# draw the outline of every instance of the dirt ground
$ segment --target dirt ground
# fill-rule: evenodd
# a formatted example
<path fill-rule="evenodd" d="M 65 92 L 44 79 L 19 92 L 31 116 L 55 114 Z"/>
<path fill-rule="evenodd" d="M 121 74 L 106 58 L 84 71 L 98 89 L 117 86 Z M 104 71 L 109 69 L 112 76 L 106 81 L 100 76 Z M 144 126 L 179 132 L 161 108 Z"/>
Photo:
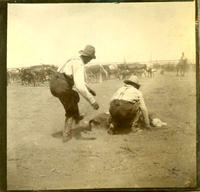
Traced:
<path fill-rule="evenodd" d="M 35 87 L 28 87 L 17 85 L 9 85 L 7 95 L 7 175 L 8 189 L 22 190 L 23 189 L 67 189 L 110 188 L 127 188 L 170 187 L 190 187 L 195 186 L 196 178 L 196 110 L 195 73 L 190 73 L 183 77 L 178 77 L 173 73 L 165 73 L 164 75 L 156 74 L 154 78 L 141 78 L 142 87 L 141 88 L 149 111 L 155 116 L 168 123 L 167 127 L 155 128 L 151 131 L 141 131 L 134 133 L 115 135 L 108 135 L 105 129 L 95 129 L 90 132 L 82 132 L 79 130 L 75 130 L 74 138 L 67 143 L 62 143 L 62 139 L 58 134 L 55 138 L 54 134 L 62 130 L 64 123 L 64 110 L 58 100 L 51 95 L 47 86 Z M 97 94 L 97 100 L 102 108 L 95 112 L 85 100 L 81 98 L 80 111 L 86 114 L 85 121 L 93 117 L 98 113 L 108 111 L 108 106 L 110 98 L 116 89 L 122 85 L 122 82 L 118 80 L 109 80 L 99 84 L 91 84 Z"/>

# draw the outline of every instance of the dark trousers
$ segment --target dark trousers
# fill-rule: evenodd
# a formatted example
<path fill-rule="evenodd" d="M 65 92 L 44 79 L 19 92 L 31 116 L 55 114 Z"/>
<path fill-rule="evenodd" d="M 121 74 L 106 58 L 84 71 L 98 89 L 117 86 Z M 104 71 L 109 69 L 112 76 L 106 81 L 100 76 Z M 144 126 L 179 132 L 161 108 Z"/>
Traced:
<path fill-rule="evenodd" d="M 133 121 L 138 117 L 139 111 L 139 102 L 132 103 L 127 101 L 121 100 L 113 100 L 110 104 L 110 106 L 109 111 L 111 116 L 110 119 L 110 123 L 112 123 L 114 127 L 115 130 L 129 128 L 131 128 Z"/>
<path fill-rule="evenodd" d="M 79 96 L 77 92 L 73 90 L 69 90 L 69 91 L 63 94 L 58 97 L 63 106 L 65 110 L 65 114 L 66 118 L 68 118 L 73 117 L 76 121 L 77 122 L 78 122 L 80 118 L 79 107 L 78 109 Z"/>
<path fill-rule="evenodd" d="M 79 108 L 78 107 L 78 103 L 80 99 L 78 93 L 74 90 L 72 89 L 73 85 L 73 79 L 70 77 L 60 73 L 58 73 L 51 79 L 50 84 L 50 90 L 53 96 L 57 97 L 59 99 L 63 106 L 65 110 L 65 114 L 66 118 L 70 118 L 71 117 L 73 118 L 78 122 L 80 118 Z"/>

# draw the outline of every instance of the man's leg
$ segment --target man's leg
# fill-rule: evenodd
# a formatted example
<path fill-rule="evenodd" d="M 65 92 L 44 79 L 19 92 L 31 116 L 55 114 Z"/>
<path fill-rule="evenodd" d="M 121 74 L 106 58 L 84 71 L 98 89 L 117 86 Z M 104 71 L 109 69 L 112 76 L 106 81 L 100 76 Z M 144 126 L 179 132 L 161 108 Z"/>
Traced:
<path fill-rule="evenodd" d="M 71 108 L 69 112 L 70 114 L 74 119 L 76 124 L 80 123 L 78 122 L 81 121 L 84 117 L 84 116 L 80 114 L 79 108 L 78 105 L 80 98 L 77 92 L 73 90 L 72 89 L 71 100 L 70 98 L 71 102 Z"/>
<path fill-rule="evenodd" d="M 65 110 L 65 121 L 63 131 L 63 142 L 67 142 L 68 141 L 72 138 L 72 127 L 74 123 L 73 121 L 75 120 L 71 117 L 71 116 L 69 112 L 69 108 L 70 108 L 68 104 L 69 102 L 68 98 L 69 99 L 70 98 L 64 97 L 59 97 L 59 99 L 63 106 Z"/>
<path fill-rule="evenodd" d="M 84 117 L 84 115 L 81 115 L 79 111 L 78 103 L 74 103 L 73 108 L 72 112 L 71 110 L 71 115 L 74 119 L 76 124 L 78 124 Z"/>
<path fill-rule="evenodd" d="M 66 92 L 66 93 L 60 96 L 59 99 L 63 106 L 65 110 L 65 124 L 63 130 L 63 142 L 65 142 L 69 141 L 72 137 L 72 130 L 75 123 L 75 120 L 72 115 L 73 108 L 72 101 L 71 93 L 70 92 Z"/>
<path fill-rule="evenodd" d="M 115 134 L 115 130 L 117 129 L 118 125 L 117 121 L 116 121 L 118 113 L 119 102 L 115 100 L 111 102 L 110 105 L 109 111 L 110 113 L 109 124 L 108 133 L 111 134 Z"/>
<path fill-rule="evenodd" d="M 65 119 L 65 123 L 63 131 L 63 142 L 65 142 L 69 141 L 72 137 L 72 132 L 74 121 L 75 120 L 71 117 L 66 117 Z"/>
<path fill-rule="evenodd" d="M 132 126 L 131 124 L 132 129 L 134 126 L 135 128 L 139 127 L 140 122 L 142 117 L 141 118 L 142 115 L 140 110 L 138 110 L 132 120 Z"/>
<path fill-rule="evenodd" d="M 131 112 L 132 114 L 132 104 L 126 101 L 119 100 L 115 100 L 111 102 L 109 111 L 111 116 L 110 119 L 110 124 L 108 132 L 110 134 L 114 134 L 123 129 L 123 130 L 128 128 L 131 127 L 130 124 L 130 117 L 132 117 Z"/>
<path fill-rule="evenodd" d="M 83 116 L 80 115 L 79 110 L 78 103 L 80 98 L 77 92 L 73 90 L 69 91 L 64 97 L 60 98 L 60 100 L 63 105 L 65 109 L 65 116 L 66 116 L 64 129 L 63 134 L 63 141 L 65 142 L 71 139 L 72 137 L 72 130 L 78 125 L 80 120 L 83 119 Z"/>
<path fill-rule="evenodd" d="M 132 122 L 132 128 L 145 129 L 146 129 L 146 127 L 144 117 L 142 112 L 140 108 L 139 108 L 135 116 L 135 117 Z M 152 123 L 153 119 L 152 114 L 149 114 L 149 119 L 151 127 L 152 126 L 154 126 Z"/>

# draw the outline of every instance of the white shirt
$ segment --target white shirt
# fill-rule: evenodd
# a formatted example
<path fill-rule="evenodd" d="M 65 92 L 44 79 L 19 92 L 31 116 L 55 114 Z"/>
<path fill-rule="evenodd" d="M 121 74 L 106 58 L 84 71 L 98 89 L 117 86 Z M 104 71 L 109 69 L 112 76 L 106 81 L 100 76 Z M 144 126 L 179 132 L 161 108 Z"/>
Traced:
<path fill-rule="evenodd" d="M 134 87 L 130 85 L 125 84 L 125 85 L 117 90 L 111 99 L 112 100 L 116 99 L 128 101 L 134 103 L 136 102 L 134 101 L 140 101 L 138 100 L 143 99 L 143 97 L 140 91 Z"/>
<path fill-rule="evenodd" d="M 67 75 L 72 75 L 73 77 L 74 82 L 75 86 L 78 91 L 86 100 L 92 104 L 95 103 L 95 100 L 91 93 L 88 90 L 86 86 L 85 79 L 85 75 L 84 64 L 81 58 L 79 57 L 75 57 L 70 59 L 63 65 L 59 67 L 57 71 L 61 73 L 65 73 Z"/>
<path fill-rule="evenodd" d="M 141 110 L 142 110 L 144 117 L 146 125 L 149 126 L 149 119 L 147 107 L 146 107 L 142 93 L 137 89 L 134 86 L 126 84 L 124 86 L 120 88 L 116 91 L 111 99 L 111 101 L 116 100 L 114 99 L 129 101 L 127 102 L 135 103 L 137 101 L 139 102 Z"/>

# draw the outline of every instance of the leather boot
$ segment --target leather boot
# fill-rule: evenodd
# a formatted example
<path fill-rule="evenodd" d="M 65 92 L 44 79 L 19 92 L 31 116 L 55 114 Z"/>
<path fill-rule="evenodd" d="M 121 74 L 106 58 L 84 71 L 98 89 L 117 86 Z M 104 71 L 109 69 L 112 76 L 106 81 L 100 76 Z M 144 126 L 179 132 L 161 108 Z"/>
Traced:
<path fill-rule="evenodd" d="M 63 142 L 66 142 L 72 139 L 72 128 L 74 121 L 74 120 L 71 116 L 70 118 L 66 118 L 65 121 L 65 123 L 63 133 Z"/>

